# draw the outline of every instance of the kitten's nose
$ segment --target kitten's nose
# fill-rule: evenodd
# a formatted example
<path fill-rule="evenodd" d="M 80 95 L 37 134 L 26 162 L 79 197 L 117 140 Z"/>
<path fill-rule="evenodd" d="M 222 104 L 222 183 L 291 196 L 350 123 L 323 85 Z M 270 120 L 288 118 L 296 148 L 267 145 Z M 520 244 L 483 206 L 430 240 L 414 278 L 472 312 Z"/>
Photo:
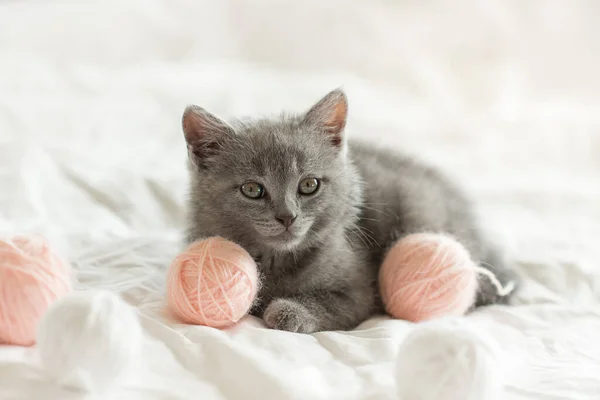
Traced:
<path fill-rule="evenodd" d="M 275 217 L 277 221 L 286 227 L 286 229 L 290 227 L 294 222 L 296 220 L 296 216 L 288 215 L 278 215 Z"/>

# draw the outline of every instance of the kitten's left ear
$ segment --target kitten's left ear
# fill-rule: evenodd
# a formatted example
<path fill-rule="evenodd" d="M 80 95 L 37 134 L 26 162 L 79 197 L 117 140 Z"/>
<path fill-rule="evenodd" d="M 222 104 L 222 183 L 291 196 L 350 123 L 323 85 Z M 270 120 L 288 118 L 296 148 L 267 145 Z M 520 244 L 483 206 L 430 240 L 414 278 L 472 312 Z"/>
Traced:
<path fill-rule="evenodd" d="M 348 104 L 346 94 L 340 89 L 335 89 L 324 97 L 307 112 L 304 118 L 304 122 L 314 126 L 325 134 L 329 136 L 332 144 L 337 147 L 342 147 L 343 143 L 344 135 L 343 136 L 348 110 Z"/>

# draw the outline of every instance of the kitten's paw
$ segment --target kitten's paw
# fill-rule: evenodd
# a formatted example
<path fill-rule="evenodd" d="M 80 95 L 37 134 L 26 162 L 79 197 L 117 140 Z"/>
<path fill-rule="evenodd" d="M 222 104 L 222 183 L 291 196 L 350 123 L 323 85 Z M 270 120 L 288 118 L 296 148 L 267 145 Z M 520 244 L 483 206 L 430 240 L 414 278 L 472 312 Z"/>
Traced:
<path fill-rule="evenodd" d="M 300 333 L 311 333 L 316 331 L 317 327 L 317 320 L 306 307 L 295 301 L 287 299 L 274 299 L 269 305 L 264 312 L 263 319 L 268 327 L 274 329 Z"/>

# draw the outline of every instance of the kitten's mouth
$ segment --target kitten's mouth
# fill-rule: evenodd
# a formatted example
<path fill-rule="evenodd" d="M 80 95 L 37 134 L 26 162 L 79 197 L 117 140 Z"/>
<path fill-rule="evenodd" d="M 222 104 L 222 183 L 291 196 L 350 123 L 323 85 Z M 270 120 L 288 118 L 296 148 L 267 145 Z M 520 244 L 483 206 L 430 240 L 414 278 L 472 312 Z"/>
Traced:
<path fill-rule="evenodd" d="M 279 234 L 267 238 L 275 247 L 282 247 L 288 249 L 293 247 L 297 245 L 302 241 L 303 235 L 299 232 L 287 230 Z"/>
<path fill-rule="evenodd" d="M 270 238 L 277 240 L 278 241 L 291 241 L 301 237 L 300 236 L 300 235 L 293 231 L 287 230 Z"/>
<path fill-rule="evenodd" d="M 290 250 L 301 244 L 310 228 L 311 223 L 305 223 L 303 224 L 294 225 L 285 230 L 283 230 L 281 226 L 279 232 L 265 231 L 258 229 L 256 231 L 261 237 L 263 243 L 275 249 L 282 250 Z"/>

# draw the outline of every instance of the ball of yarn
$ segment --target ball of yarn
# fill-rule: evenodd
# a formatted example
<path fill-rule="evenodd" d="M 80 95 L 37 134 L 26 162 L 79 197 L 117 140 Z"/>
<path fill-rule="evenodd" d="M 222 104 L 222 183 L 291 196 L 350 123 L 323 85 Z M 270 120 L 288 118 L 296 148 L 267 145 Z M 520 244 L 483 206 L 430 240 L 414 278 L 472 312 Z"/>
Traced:
<path fill-rule="evenodd" d="M 403 238 L 392 247 L 382 263 L 379 277 L 381 296 L 387 312 L 393 317 L 415 322 L 427 320 L 443 316 L 462 315 L 473 305 L 478 287 L 477 275 L 478 267 L 471 258 L 469 252 L 457 241 L 450 236 L 439 234 L 422 233 L 409 235 Z"/>
<path fill-rule="evenodd" d="M 172 262 L 168 273 L 167 292 L 168 305 L 175 314 L 185 323 L 202 325 L 218 328 L 226 328 L 232 326 L 247 314 L 256 296 L 258 288 L 258 274 L 256 264 L 252 257 L 240 246 L 219 236 L 206 239 L 194 242 Z"/>
<path fill-rule="evenodd" d="M 441 320 L 418 325 L 405 339 L 399 348 L 396 366 L 396 384 L 399 399 L 422 400 L 491 400 L 499 397 L 501 386 L 502 365 L 496 343 L 465 323 L 447 323 Z"/>
<path fill-rule="evenodd" d="M 38 328 L 37 338 L 40 360 L 48 376 L 59 384 L 88 390 L 94 392 L 102 392 L 124 380 L 139 360 L 143 341 L 142 329 L 136 311 L 115 294 L 104 291 L 92 291 L 90 292 L 75 292 L 56 301 L 44 316 Z"/>
<path fill-rule="evenodd" d="M 36 329 L 40 319 L 51 303 L 71 290 L 70 275 L 70 267 L 50 246 L 46 239 L 40 236 L 17 236 L 4 240 L 0 240 L 0 343 L 27 346 L 35 343 Z"/>

